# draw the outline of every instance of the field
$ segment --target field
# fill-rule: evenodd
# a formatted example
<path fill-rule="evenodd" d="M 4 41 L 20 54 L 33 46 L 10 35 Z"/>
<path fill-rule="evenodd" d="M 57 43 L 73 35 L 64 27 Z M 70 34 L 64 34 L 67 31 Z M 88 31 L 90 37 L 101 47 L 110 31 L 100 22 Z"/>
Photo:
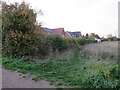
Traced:
<path fill-rule="evenodd" d="M 69 86 L 76 88 L 116 88 L 120 87 L 120 80 L 116 77 L 118 77 L 118 65 L 113 59 L 113 58 L 116 58 L 117 54 L 118 53 L 114 50 L 116 49 L 117 50 L 117 42 L 105 42 L 101 43 L 91 44 L 84 46 L 85 47 L 81 50 L 82 49 L 78 48 L 71 50 L 73 54 L 66 52 L 67 53 L 69 58 L 64 59 L 66 58 L 61 54 L 58 55 L 64 58 L 58 58 L 56 57 L 50 60 L 45 61 L 41 61 L 41 60 L 30 62 L 32 61 L 28 61 L 17 59 L 13 59 L 3 58 L 3 66 L 7 69 L 20 72 L 21 73 L 28 73 L 33 74 L 37 77 L 34 77 L 32 80 L 36 81 L 41 80 L 47 80 L 51 82 L 50 84 L 53 85 L 57 86 L 57 87 L 62 85 Z M 102 57 L 102 53 L 105 53 L 103 52 L 107 53 L 108 56 L 109 54 L 114 56 L 116 56 L 111 59 L 113 60 L 106 61 L 108 60 L 108 57 L 104 58 Z M 83 54 L 83 50 L 85 54 L 85 52 L 89 51 L 90 52 L 86 54 L 89 55 L 91 54 L 92 58 L 89 58 L 89 59 L 84 56 L 81 57 L 81 54 Z M 97 57 L 98 56 L 102 58 L 102 60 L 98 60 Z M 94 59 L 94 55 L 96 56 Z M 115 44 L 112 44 L 113 43 Z"/>
<path fill-rule="evenodd" d="M 94 44 L 90 44 L 83 47 L 85 48 L 81 51 L 81 56 L 85 56 L 89 59 L 92 60 L 90 59 L 99 60 L 110 60 L 117 61 L 118 59 L 118 47 L 119 43 L 118 45 L 119 42 L 117 41 L 109 42 L 111 41 L 107 41 L 105 42 L 98 43 Z"/>

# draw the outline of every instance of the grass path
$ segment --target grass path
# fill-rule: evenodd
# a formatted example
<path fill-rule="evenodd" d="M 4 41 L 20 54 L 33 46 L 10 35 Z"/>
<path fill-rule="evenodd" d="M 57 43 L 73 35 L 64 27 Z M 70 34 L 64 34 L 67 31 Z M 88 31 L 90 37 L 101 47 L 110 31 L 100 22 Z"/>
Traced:
<path fill-rule="evenodd" d="M 17 59 L 12 59 L 4 58 L 3 60 L 3 64 L 4 68 L 9 69 L 7 70 L 17 71 L 24 74 L 31 74 L 36 76 L 32 78 L 33 81 L 37 81 L 38 82 L 42 80 L 46 80 L 50 82 L 49 84 L 57 87 L 62 86 L 68 87 L 70 86 L 76 88 L 112 88 L 110 87 L 114 88 L 119 86 L 119 79 L 118 79 L 115 77 L 119 75 L 115 72 L 119 72 L 117 70 L 118 66 L 116 63 L 116 62 L 111 61 L 111 62 L 106 61 L 88 60 L 84 58 L 79 56 L 80 49 L 76 49 L 74 53 L 74 56 L 70 59 L 69 60 L 65 59 L 55 59 L 48 61 L 40 61 L 42 60 L 36 61 L 28 61 Z"/>
<path fill-rule="evenodd" d="M 13 70 L 14 68 L 14 66 L 12 66 L 11 69 L 9 67 L 5 69 L 5 68 L 0 67 L 0 69 L 2 72 L 2 77 L 1 79 L 3 80 L 0 80 L 2 84 L 1 83 L 3 89 L 4 88 L 71 88 L 71 87 L 63 85 L 56 85 L 58 86 L 51 84 L 51 82 L 44 79 L 39 80 L 35 80 L 37 79 L 35 75 L 28 73 L 30 72 L 26 73 L 25 72 L 20 70 L 21 71 Z M 1 61 L 0 65 L 2 62 L 2 58 L 0 58 L 0 63 Z"/>

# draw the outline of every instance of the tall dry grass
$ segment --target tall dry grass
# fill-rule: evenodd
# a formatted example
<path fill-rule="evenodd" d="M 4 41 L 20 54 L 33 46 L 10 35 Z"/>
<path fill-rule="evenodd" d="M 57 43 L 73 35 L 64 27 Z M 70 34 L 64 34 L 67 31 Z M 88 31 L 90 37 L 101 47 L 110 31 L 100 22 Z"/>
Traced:
<path fill-rule="evenodd" d="M 117 61 L 118 59 L 118 48 L 119 46 L 118 41 L 105 41 L 107 42 L 102 42 L 98 43 L 85 45 L 80 54 L 82 56 L 84 56 L 90 59 L 101 60 L 113 60 Z"/>

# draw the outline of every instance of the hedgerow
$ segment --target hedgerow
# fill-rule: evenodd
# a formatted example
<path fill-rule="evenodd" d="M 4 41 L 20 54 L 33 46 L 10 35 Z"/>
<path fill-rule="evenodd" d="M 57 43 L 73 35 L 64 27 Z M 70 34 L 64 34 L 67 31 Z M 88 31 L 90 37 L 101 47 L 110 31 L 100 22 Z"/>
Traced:
<path fill-rule="evenodd" d="M 82 38 L 72 38 L 70 39 L 56 35 L 48 35 L 48 36 L 46 35 L 38 34 L 32 31 L 25 34 L 21 32 L 16 31 L 12 31 L 12 30 L 8 33 L 10 34 L 6 34 L 6 38 L 4 38 L 3 45 L 3 55 L 6 56 L 13 58 L 21 58 L 25 57 L 31 59 L 35 57 L 41 58 L 45 58 L 51 53 L 55 52 L 57 49 L 57 51 L 61 51 L 67 49 L 69 47 L 76 47 L 83 46 L 81 45 L 87 44 L 88 41 L 86 39 Z"/>

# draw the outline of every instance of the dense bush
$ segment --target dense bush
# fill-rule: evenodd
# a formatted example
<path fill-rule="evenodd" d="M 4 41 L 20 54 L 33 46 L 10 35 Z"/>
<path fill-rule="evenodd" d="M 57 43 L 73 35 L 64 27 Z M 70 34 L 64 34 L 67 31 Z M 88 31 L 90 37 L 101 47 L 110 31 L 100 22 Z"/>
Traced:
<path fill-rule="evenodd" d="M 35 53 L 36 49 L 35 40 L 34 42 L 35 37 L 36 36 L 30 33 L 28 34 L 23 34 L 22 32 L 12 31 L 10 31 L 9 34 L 6 34 L 6 37 L 4 41 L 3 42 L 3 55 L 8 56 L 14 58 L 24 57 L 33 56 Z"/>
<path fill-rule="evenodd" d="M 113 37 L 106 38 L 102 38 L 102 41 L 119 41 L 119 38 L 113 36 Z"/>
<path fill-rule="evenodd" d="M 96 61 L 91 61 L 93 62 L 88 62 L 85 67 L 87 68 L 85 70 L 86 74 L 85 78 L 82 79 L 84 80 L 82 80 L 84 84 L 88 84 L 89 85 L 93 88 L 116 88 L 120 87 L 119 84 L 120 86 L 120 80 L 119 82 L 120 77 L 119 79 L 116 77 L 119 77 L 118 70 L 119 66 L 116 64 L 114 63 L 116 62 L 112 62 Z"/>
<path fill-rule="evenodd" d="M 84 44 L 88 43 L 86 39 L 84 38 L 80 38 L 78 39 L 77 40 L 78 44 L 82 45 L 86 45 Z"/>
<path fill-rule="evenodd" d="M 69 45 L 69 43 L 67 39 L 57 35 L 49 35 L 47 36 L 46 37 L 47 41 L 48 39 L 48 44 L 49 42 L 51 46 L 53 51 L 57 51 L 56 50 L 60 51 L 67 48 Z"/>
<path fill-rule="evenodd" d="M 120 38 L 118 38 L 118 41 L 120 41 Z"/>
<path fill-rule="evenodd" d="M 38 53 L 41 54 L 37 56 L 44 56 L 48 53 L 50 49 L 48 49 L 49 47 L 49 45 L 47 45 L 45 39 L 42 35 L 38 35 L 34 33 L 33 33 L 35 29 L 39 26 L 37 23 L 36 19 L 37 15 L 37 12 L 30 7 L 28 3 L 23 2 L 19 4 L 19 3 L 8 4 L 4 2 L 3 1 L 2 10 L 2 32 L 3 50 L 3 55 L 6 56 L 14 58 L 25 57 L 31 57 L 36 56 Z M 42 40 L 43 39 L 45 40 Z"/>
<path fill-rule="evenodd" d="M 112 38 L 108 38 L 108 40 L 113 41 L 117 41 L 119 39 L 116 37 L 110 37 Z"/>
<path fill-rule="evenodd" d="M 13 58 L 23 58 L 21 57 L 30 58 L 28 59 L 38 56 L 39 58 L 43 58 L 47 55 L 49 54 L 51 49 L 49 44 L 46 39 L 44 35 L 40 35 L 39 33 L 39 35 L 33 32 L 30 32 L 26 34 L 24 34 L 21 32 L 14 31 L 10 31 L 9 34 L 9 36 L 8 34 L 3 42 L 3 55 L 6 56 Z"/>
<path fill-rule="evenodd" d="M 50 42 L 45 35 L 39 35 L 39 33 L 36 37 L 38 38 L 36 39 L 35 40 L 37 48 L 36 57 L 44 59 L 44 58 L 48 58 L 47 57 L 52 51 L 52 47 Z"/>
<path fill-rule="evenodd" d="M 2 8 L 2 28 L 5 33 L 6 30 L 6 32 L 10 30 L 18 31 L 22 31 L 24 33 L 29 32 L 27 31 L 34 30 L 36 27 L 36 22 L 37 22 L 36 20 L 37 14 L 35 10 L 31 9 L 31 8 L 28 3 L 23 2 L 19 4 L 20 3 L 7 4 L 4 2 L 3 1 Z"/>

